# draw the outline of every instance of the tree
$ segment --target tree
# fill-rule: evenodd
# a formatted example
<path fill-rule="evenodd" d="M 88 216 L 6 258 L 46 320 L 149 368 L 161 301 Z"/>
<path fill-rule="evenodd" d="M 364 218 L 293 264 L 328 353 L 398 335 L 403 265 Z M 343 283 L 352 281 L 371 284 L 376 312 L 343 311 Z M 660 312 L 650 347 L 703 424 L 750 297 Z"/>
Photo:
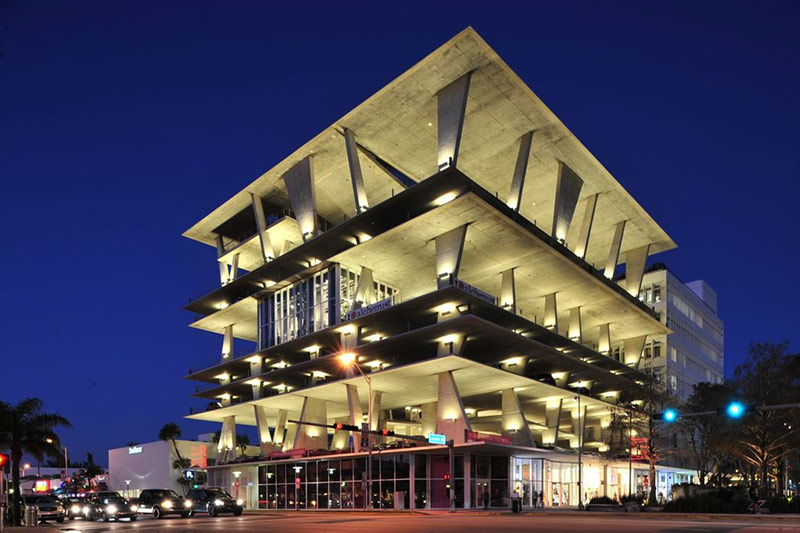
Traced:
<path fill-rule="evenodd" d="M 42 413 L 42 400 L 36 398 L 27 398 L 15 405 L 0 401 L 0 447 L 10 450 L 12 465 L 12 482 L 13 494 L 10 520 L 13 524 L 17 525 L 21 524 L 20 479 L 20 465 L 24 453 L 29 453 L 40 461 L 47 455 L 60 455 L 60 441 L 54 429 L 61 427 L 70 428 L 72 424 L 64 417 L 55 413 Z"/>
<path fill-rule="evenodd" d="M 178 459 L 183 459 L 178 449 L 176 440 L 181 437 L 181 429 L 176 423 L 168 423 L 163 426 L 159 432 L 158 438 L 163 441 L 171 441 L 175 452 Z"/>
<path fill-rule="evenodd" d="M 714 415 L 682 417 L 679 419 L 678 426 L 687 437 L 690 445 L 688 456 L 698 473 L 701 486 L 705 486 L 711 480 L 715 486 L 720 487 L 724 478 L 729 474 L 730 461 L 733 451 L 731 444 L 736 441 L 738 429 L 727 417 Z M 698 383 L 694 385 L 693 392 L 683 407 L 684 412 L 689 413 L 703 412 L 716 409 L 723 409 L 735 396 L 734 390 L 726 384 Z"/>
<path fill-rule="evenodd" d="M 756 407 L 745 414 L 742 424 L 742 458 L 756 469 L 760 496 L 767 499 L 772 493 L 772 481 L 776 476 L 780 462 L 800 447 L 800 436 L 796 410 L 758 410 L 759 406 L 787 404 L 800 401 L 800 354 L 789 354 L 787 343 L 775 344 L 768 342 L 750 344 L 745 361 L 734 370 L 735 387 L 745 402 Z"/>

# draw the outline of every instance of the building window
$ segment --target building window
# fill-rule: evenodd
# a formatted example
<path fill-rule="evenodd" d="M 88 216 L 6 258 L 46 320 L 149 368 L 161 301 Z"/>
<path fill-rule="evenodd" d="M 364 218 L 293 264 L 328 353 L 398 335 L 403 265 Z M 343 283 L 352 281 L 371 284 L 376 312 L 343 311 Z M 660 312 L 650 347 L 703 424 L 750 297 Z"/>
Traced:
<path fill-rule="evenodd" d="M 673 347 L 671 347 L 670 350 L 670 357 L 672 361 L 677 363 L 677 349 Z"/>
<path fill-rule="evenodd" d="M 677 378 L 675 375 L 671 375 L 669 376 L 670 382 L 670 386 L 673 391 L 677 390 Z"/>

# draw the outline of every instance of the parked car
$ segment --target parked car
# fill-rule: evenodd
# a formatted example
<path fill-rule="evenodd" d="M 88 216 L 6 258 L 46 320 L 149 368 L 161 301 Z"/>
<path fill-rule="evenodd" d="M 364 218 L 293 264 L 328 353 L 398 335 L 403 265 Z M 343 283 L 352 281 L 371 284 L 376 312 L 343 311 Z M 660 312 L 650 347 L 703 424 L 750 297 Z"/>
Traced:
<path fill-rule="evenodd" d="M 170 489 L 144 489 L 140 494 L 138 502 L 138 512 L 141 514 L 152 514 L 154 518 L 159 519 L 170 514 L 177 514 L 185 518 L 189 516 L 193 508 L 192 501 L 179 496 L 176 492 Z"/>
<path fill-rule="evenodd" d="M 138 506 L 130 502 L 116 492 L 97 492 L 89 495 L 84 508 L 84 515 L 86 519 L 91 520 L 102 519 L 103 521 L 116 520 L 127 518 L 131 521 L 138 519 Z"/>
<path fill-rule="evenodd" d="M 70 520 L 74 520 L 77 518 L 84 518 L 85 514 L 88 510 L 87 499 L 82 497 L 73 496 L 71 497 L 64 497 L 61 499 L 61 503 L 64 509 L 66 518 Z"/>
<path fill-rule="evenodd" d="M 32 505 L 38 507 L 38 512 L 39 520 L 43 522 L 50 520 L 54 520 L 62 524 L 65 519 L 65 512 L 63 507 L 59 501 L 53 496 L 40 494 L 30 494 L 28 495 L 23 495 L 23 501 L 26 506 Z"/>
<path fill-rule="evenodd" d="M 199 488 L 190 490 L 187 496 L 193 503 L 193 512 L 200 512 L 205 511 L 212 517 L 216 516 L 221 513 L 231 513 L 235 516 L 240 516 L 243 511 L 243 501 L 240 499 L 235 499 L 227 492 L 221 488 Z"/>

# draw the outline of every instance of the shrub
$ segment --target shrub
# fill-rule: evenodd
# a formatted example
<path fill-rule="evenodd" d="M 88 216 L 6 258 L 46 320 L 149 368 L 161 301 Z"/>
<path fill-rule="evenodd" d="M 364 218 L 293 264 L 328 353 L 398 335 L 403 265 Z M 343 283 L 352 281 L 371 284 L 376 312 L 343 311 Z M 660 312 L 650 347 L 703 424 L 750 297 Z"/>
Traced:
<path fill-rule="evenodd" d="M 767 500 L 765 506 L 770 510 L 770 514 L 781 513 L 788 513 L 792 512 L 792 506 L 789 501 L 785 498 L 780 496 L 773 496 Z"/>
<path fill-rule="evenodd" d="M 639 496 L 635 495 L 623 495 L 620 499 L 621 503 L 625 504 L 623 503 L 633 502 L 641 505 L 643 502 L 643 498 Z"/>
<path fill-rule="evenodd" d="M 744 492 L 724 489 L 718 491 L 702 494 L 692 497 L 681 497 L 667 503 L 664 507 L 663 512 L 690 513 L 715 513 L 726 514 L 747 513 L 750 503 L 750 499 Z"/>
<path fill-rule="evenodd" d="M 618 504 L 614 500 L 606 496 L 598 496 L 590 499 L 589 503 L 590 505 L 595 504 L 599 504 L 614 505 Z"/>

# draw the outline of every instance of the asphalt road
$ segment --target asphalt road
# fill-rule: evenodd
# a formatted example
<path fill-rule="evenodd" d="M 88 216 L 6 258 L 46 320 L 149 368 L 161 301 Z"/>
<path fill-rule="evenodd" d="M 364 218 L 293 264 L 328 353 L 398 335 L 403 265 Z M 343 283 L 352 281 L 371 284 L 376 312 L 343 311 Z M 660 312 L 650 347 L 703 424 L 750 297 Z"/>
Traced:
<path fill-rule="evenodd" d="M 371 513 L 333 512 L 285 513 L 270 513 L 246 514 L 240 517 L 195 517 L 187 519 L 169 517 L 161 520 L 142 518 L 134 522 L 84 522 L 79 520 L 50 526 L 65 531 L 154 531 L 177 532 L 227 531 L 231 532 L 268 531 L 288 532 L 297 531 L 312 531 L 316 532 L 339 531 L 351 533 L 355 531 L 371 531 L 383 533 L 433 531 L 437 533 L 471 531 L 528 531 L 567 532 L 582 531 L 619 533 L 624 531 L 647 532 L 687 531 L 695 532 L 737 531 L 800 531 L 800 520 L 742 517 L 731 519 L 710 519 L 664 518 L 652 516 L 615 515 L 611 514 L 578 516 L 553 513 L 529 514 L 525 515 L 461 513 L 451 515 L 446 513 Z"/>

